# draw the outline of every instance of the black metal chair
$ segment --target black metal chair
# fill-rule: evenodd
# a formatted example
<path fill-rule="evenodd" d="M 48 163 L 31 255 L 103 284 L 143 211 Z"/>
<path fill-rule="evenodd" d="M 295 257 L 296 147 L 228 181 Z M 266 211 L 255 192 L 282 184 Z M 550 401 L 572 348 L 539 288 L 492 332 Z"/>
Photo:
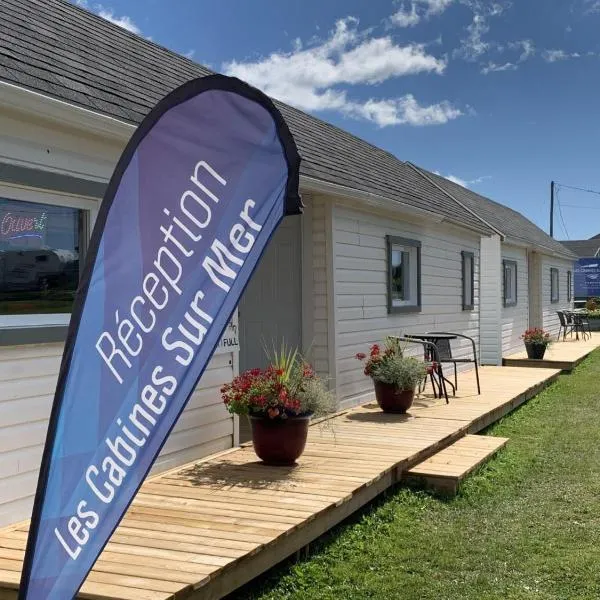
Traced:
<path fill-rule="evenodd" d="M 591 329 L 589 321 L 585 313 L 580 313 L 575 312 L 571 313 L 567 313 L 572 317 L 573 324 L 573 328 L 576 333 L 581 333 L 584 341 L 589 337 L 591 338 Z"/>
<path fill-rule="evenodd" d="M 416 344 L 422 346 L 424 351 L 424 357 L 428 367 L 427 374 L 422 384 L 423 387 L 419 386 L 419 392 L 423 392 L 427 376 L 429 376 L 435 398 L 441 398 L 443 394 L 447 405 L 449 401 L 446 385 L 446 380 L 443 374 L 442 364 L 439 358 L 438 349 L 435 344 L 427 341 L 403 337 L 397 337 L 398 340 L 407 344 Z"/>
<path fill-rule="evenodd" d="M 566 338 L 567 333 L 568 334 L 572 335 L 574 330 L 574 322 L 571 314 L 565 311 L 556 311 L 557 317 L 558 315 L 560 325 L 557 340 L 560 340 L 561 332 L 563 336 L 563 342 Z"/>
<path fill-rule="evenodd" d="M 473 358 L 455 358 L 452 353 L 452 349 L 451 340 L 447 339 L 438 339 L 436 343 L 440 362 L 453 364 L 454 370 L 455 389 L 458 390 L 457 369 L 457 364 L 467 364 L 474 363 L 478 394 L 481 394 L 477 354 L 475 341 L 471 337 L 461 334 L 453 332 L 446 332 L 437 331 L 433 332 L 427 332 L 433 335 L 439 334 L 456 336 L 458 338 L 469 340 L 472 346 Z"/>

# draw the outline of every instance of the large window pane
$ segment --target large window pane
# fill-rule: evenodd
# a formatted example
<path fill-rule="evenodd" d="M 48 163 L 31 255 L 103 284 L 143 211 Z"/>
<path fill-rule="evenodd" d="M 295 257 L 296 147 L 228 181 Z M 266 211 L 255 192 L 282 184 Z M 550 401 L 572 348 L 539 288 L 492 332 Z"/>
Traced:
<path fill-rule="evenodd" d="M 28 202 L 16 201 L 0 198 L 0 314 L 67 313 L 71 311 L 75 294 L 79 281 L 83 234 L 83 211 L 78 209 Z"/>

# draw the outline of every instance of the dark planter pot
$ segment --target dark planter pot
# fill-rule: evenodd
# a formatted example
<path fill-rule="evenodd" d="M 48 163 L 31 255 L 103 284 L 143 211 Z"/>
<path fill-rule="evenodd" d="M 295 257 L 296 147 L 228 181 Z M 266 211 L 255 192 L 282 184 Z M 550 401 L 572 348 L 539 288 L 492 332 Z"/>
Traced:
<path fill-rule="evenodd" d="M 543 359 L 546 349 L 546 344 L 525 343 L 528 359 Z"/>
<path fill-rule="evenodd" d="M 306 445 L 310 416 L 296 417 L 289 417 L 285 419 L 272 419 L 265 417 L 250 416 L 253 444 L 255 452 L 260 459 L 267 465 L 293 465 L 301 455 Z"/>
<path fill-rule="evenodd" d="M 399 390 L 393 385 L 380 382 L 374 380 L 374 384 L 376 399 L 378 404 L 383 411 L 389 413 L 406 413 L 408 409 L 412 406 L 415 390 Z"/>

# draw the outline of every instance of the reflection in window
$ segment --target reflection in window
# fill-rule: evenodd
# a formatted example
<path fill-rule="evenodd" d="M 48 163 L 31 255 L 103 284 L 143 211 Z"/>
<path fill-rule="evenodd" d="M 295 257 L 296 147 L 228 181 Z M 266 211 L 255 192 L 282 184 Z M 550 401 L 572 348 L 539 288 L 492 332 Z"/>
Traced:
<path fill-rule="evenodd" d="M 420 310 L 420 242 L 415 240 L 409 240 L 392 236 L 387 236 L 388 260 L 388 312 L 414 312 Z"/>
<path fill-rule="evenodd" d="M 83 238 L 84 212 L 78 209 L 20 201 L 14 201 L 0 198 L 0 314 L 61 313 L 70 312 L 79 282 L 81 245 Z"/>

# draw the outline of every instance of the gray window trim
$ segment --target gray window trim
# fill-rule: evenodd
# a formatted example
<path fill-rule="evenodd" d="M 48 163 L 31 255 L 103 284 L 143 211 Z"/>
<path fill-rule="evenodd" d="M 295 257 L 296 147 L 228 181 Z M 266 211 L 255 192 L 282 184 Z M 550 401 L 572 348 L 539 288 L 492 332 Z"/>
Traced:
<path fill-rule="evenodd" d="M 0 329 L 0 346 L 11 346 L 33 344 L 54 343 L 66 341 L 68 326 L 64 325 L 42 325 L 38 326 L 11 327 Z"/>
<path fill-rule="evenodd" d="M 551 290 L 550 299 L 551 303 L 554 304 L 560 302 L 560 296 L 559 269 L 551 266 L 550 271 L 550 292 Z M 556 289 L 555 291 L 553 283 L 554 279 L 553 276 L 556 272 Z M 556 292 L 556 295 L 553 293 Z"/>
<path fill-rule="evenodd" d="M 573 292 L 572 287 L 573 283 L 572 276 L 572 271 L 568 269 L 567 274 L 567 301 L 570 302 L 573 300 Z"/>
<path fill-rule="evenodd" d="M 517 261 L 513 260 L 503 259 L 502 264 L 502 269 L 503 303 L 504 307 L 510 307 L 518 305 L 518 265 Z M 515 273 L 515 301 L 510 301 L 506 296 L 506 267 L 514 265 Z"/>
<path fill-rule="evenodd" d="M 387 306 L 388 314 L 403 313 L 412 313 L 421 312 L 421 242 L 418 240 L 409 239 L 396 236 L 386 235 L 387 261 Z M 393 306 L 392 299 L 391 283 L 392 277 L 392 249 L 393 245 L 401 245 L 415 247 L 417 256 L 417 300 L 416 304 L 405 306 Z"/>
<path fill-rule="evenodd" d="M 475 255 L 473 252 L 465 251 L 461 251 L 461 260 L 462 282 L 462 310 L 465 311 L 474 309 L 475 289 Z M 466 298 L 465 293 L 466 261 L 467 259 L 471 261 L 471 298 Z"/>

